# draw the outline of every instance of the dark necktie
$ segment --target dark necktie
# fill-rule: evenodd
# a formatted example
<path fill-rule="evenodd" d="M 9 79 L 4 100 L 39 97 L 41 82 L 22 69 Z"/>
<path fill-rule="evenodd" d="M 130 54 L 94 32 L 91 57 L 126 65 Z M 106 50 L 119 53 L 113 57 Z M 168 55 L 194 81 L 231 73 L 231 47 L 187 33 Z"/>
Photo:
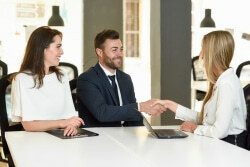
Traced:
<path fill-rule="evenodd" d="M 115 75 L 111 75 L 113 76 L 108 76 L 109 78 L 112 82 L 112 87 L 114 91 L 116 98 L 116 99 L 118 103 L 119 104 L 120 104 L 119 100 L 118 91 L 117 85 L 115 81 Z"/>

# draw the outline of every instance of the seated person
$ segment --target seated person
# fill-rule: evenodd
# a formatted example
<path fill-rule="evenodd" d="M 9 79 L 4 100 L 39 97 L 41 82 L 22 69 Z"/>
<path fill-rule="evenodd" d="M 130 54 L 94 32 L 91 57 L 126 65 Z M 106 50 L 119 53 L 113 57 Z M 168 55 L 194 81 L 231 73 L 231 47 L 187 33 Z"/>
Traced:
<path fill-rule="evenodd" d="M 88 71 L 81 74 L 78 79 L 77 86 L 78 111 L 80 117 L 84 119 L 86 127 L 95 127 L 118 126 L 143 126 L 141 114 L 137 110 L 153 115 L 163 112 L 166 109 L 160 105 L 150 106 L 154 101 L 154 99 L 146 101 L 147 102 L 137 103 L 136 101 L 133 84 L 130 76 L 127 74 L 119 70 L 122 64 L 123 50 L 122 42 L 119 38 L 119 33 L 114 30 L 104 30 L 95 36 L 95 51 L 99 60 L 95 66 L 90 68 Z"/>
<path fill-rule="evenodd" d="M 24 57 L 19 72 L 11 76 L 12 84 L 11 96 L 12 106 L 12 122 L 21 122 L 26 131 L 45 131 L 58 128 L 65 128 L 64 133 L 65 136 L 77 135 L 77 128 L 84 123 L 82 119 L 77 116 L 72 99 L 68 78 L 62 71 L 57 68 L 60 58 L 63 53 L 62 46 L 62 33 L 57 30 L 46 27 L 39 27 L 31 35 L 28 41 Z"/>
<path fill-rule="evenodd" d="M 246 105 L 242 87 L 238 78 L 235 74 L 232 68 L 229 67 L 231 61 L 233 57 L 234 49 L 234 41 L 232 35 L 226 31 L 215 31 L 209 33 L 203 37 L 202 46 L 201 57 L 204 61 L 204 65 L 209 83 L 209 89 L 205 97 L 201 111 L 202 112 L 196 112 L 178 104 L 176 102 L 169 100 L 160 100 L 154 103 L 157 104 L 161 104 L 175 113 L 176 113 L 176 118 L 186 121 L 181 126 L 181 130 L 191 132 L 200 135 L 202 135 L 220 139 L 235 145 L 245 148 L 246 146 Z"/>

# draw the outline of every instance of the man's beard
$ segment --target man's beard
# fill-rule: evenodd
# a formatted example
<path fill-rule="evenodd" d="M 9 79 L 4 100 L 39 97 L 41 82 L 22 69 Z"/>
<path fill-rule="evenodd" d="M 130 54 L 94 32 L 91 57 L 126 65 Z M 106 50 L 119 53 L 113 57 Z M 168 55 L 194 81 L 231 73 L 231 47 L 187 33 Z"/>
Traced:
<path fill-rule="evenodd" d="M 112 69 L 115 69 L 113 70 L 120 68 L 121 65 L 119 65 L 119 66 L 115 64 L 114 60 L 117 59 L 121 59 L 122 62 L 122 58 L 112 58 L 112 59 L 107 56 L 104 54 L 104 61 L 105 65 Z"/>

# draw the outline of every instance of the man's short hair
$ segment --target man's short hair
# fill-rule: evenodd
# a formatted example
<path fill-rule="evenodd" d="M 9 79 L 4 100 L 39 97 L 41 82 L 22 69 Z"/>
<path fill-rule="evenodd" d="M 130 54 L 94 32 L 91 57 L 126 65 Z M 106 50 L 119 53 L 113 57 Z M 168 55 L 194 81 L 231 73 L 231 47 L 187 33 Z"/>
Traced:
<path fill-rule="evenodd" d="M 103 44 L 106 40 L 107 39 L 119 39 L 119 33 L 117 31 L 110 29 L 104 29 L 104 30 L 98 33 L 95 38 L 94 43 L 95 49 L 97 48 L 101 48 L 102 50 Z"/>

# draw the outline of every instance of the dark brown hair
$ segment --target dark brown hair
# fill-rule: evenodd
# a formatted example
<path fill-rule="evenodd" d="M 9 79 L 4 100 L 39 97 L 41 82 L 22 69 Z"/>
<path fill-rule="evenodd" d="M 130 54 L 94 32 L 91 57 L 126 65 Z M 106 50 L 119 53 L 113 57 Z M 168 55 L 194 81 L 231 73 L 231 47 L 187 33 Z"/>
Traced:
<path fill-rule="evenodd" d="M 35 88 L 37 83 L 38 84 L 37 88 L 38 88 L 42 87 L 43 83 L 43 79 L 45 75 L 44 54 L 44 50 L 49 47 L 50 44 L 54 42 L 53 38 L 57 35 L 59 35 L 62 39 L 62 33 L 59 31 L 55 29 L 51 29 L 50 27 L 46 26 L 42 26 L 33 31 L 28 41 L 25 52 L 24 56 L 19 72 L 13 75 L 10 80 L 12 80 L 17 74 L 21 73 L 25 73 L 29 75 L 32 75 L 34 79 L 34 86 Z M 61 82 L 61 78 L 63 74 L 57 67 L 53 66 L 51 67 L 50 67 L 49 71 L 54 72 L 55 72 L 59 81 Z"/>
<path fill-rule="evenodd" d="M 97 34 L 94 41 L 95 50 L 97 48 L 101 48 L 102 50 L 103 44 L 106 40 L 107 39 L 119 39 L 119 33 L 117 31 L 109 29 L 104 29 L 104 30 Z"/>

